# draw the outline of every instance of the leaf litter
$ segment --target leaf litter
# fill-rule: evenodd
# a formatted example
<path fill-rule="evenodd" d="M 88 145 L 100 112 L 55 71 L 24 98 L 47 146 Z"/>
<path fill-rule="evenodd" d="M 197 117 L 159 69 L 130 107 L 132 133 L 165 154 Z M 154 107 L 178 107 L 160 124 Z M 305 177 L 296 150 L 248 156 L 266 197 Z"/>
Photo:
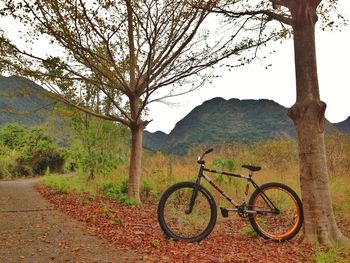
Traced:
<path fill-rule="evenodd" d="M 144 255 L 143 260 L 147 262 L 270 262 L 313 262 L 315 252 L 311 245 L 298 242 L 298 236 L 289 242 L 279 243 L 265 240 L 258 236 L 241 230 L 249 227 L 249 221 L 232 215 L 229 219 L 220 219 L 211 234 L 205 239 L 199 243 L 176 242 L 165 238 L 157 220 L 157 204 L 153 201 L 146 201 L 142 207 L 128 207 L 119 202 L 100 196 L 92 197 L 87 194 L 75 193 L 57 193 L 52 189 L 42 185 L 36 185 L 36 190 L 53 204 L 55 208 L 78 220 L 86 223 L 87 231 L 121 248 L 128 250 L 135 250 Z M 349 219 L 342 223 L 346 229 L 350 226 Z M 84 202 L 87 198 L 90 202 Z M 77 250 L 81 248 L 72 248 Z"/>

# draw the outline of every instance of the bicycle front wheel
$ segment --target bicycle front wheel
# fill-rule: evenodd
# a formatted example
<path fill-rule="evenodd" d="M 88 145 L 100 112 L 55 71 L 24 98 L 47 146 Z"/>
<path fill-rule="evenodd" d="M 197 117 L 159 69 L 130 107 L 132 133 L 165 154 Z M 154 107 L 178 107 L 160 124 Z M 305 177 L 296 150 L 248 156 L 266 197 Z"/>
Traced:
<path fill-rule="evenodd" d="M 215 225 L 217 216 L 217 209 L 215 201 L 210 193 L 202 186 L 198 186 L 198 192 L 196 191 L 197 185 L 192 182 L 182 182 L 174 185 L 164 192 L 160 200 L 158 207 L 158 220 L 160 225 L 166 236 L 175 240 L 181 240 L 191 242 L 197 242 L 203 239 L 211 233 Z M 192 207 L 190 209 L 191 198 L 195 197 Z"/>
<path fill-rule="evenodd" d="M 250 222 L 254 230 L 261 236 L 266 239 L 271 239 L 275 241 L 287 241 L 294 237 L 300 231 L 303 221 L 303 213 L 301 200 L 295 192 L 288 186 L 278 183 L 267 183 L 256 189 L 249 200 L 248 209 L 252 211 L 249 215 Z"/>

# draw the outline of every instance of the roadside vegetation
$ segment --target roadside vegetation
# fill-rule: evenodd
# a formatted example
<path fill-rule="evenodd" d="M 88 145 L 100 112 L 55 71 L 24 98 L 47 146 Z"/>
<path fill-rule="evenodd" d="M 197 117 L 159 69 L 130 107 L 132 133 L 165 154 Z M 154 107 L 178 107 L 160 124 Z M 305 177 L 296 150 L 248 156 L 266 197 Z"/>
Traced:
<path fill-rule="evenodd" d="M 213 168 L 245 173 L 241 168 L 241 164 L 260 164 L 264 169 L 254 175 L 254 179 L 260 184 L 273 181 L 281 182 L 290 186 L 300 194 L 298 156 L 297 145 L 295 141 L 281 138 L 257 143 L 250 145 L 245 144 L 219 145 L 214 146 L 215 151 L 207 157 L 207 164 Z M 202 146 L 191 150 L 186 155 L 180 156 L 174 156 L 166 155 L 160 152 L 151 152 L 144 149 L 143 162 L 147 165 L 143 166 L 140 191 L 143 204 L 156 204 L 164 190 L 175 182 L 193 180 L 197 172 L 198 166 L 196 162 L 197 155 L 202 153 L 206 146 Z M 91 196 L 103 196 L 120 201 L 127 206 L 137 205 L 135 201 L 127 197 L 128 162 L 121 162 L 110 172 L 97 174 L 92 180 L 86 170 L 80 163 L 75 176 L 71 177 L 64 177 L 56 175 L 45 176 L 41 182 L 59 192 L 72 192 L 87 193 Z M 350 138 L 343 134 L 334 134 L 327 137 L 326 141 L 330 179 L 330 186 L 336 217 L 341 226 L 349 226 L 348 217 L 350 213 L 350 192 L 348 186 L 350 182 Z M 314 262 L 335 262 L 345 262 L 350 256 L 347 249 L 338 246 L 330 248 L 319 247 L 314 250 Z M 245 181 L 214 174 L 212 178 L 226 191 L 240 201 L 244 190 Z M 226 201 L 215 192 L 211 191 L 217 201 L 218 207 L 227 205 Z M 249 236 L 254 235 L 251 227 L 247 225 L 238 231 Z M 350 235 L 349 231 L 342 229 L 346 236 Z M 218 220 L 225 222 L 219 215 Z M 103 140 L 109 140 L 105 136 Z"/>
<path fill-rule="evenodd" d="M 0 128 L 0 179 L 9 179 L 17 177 L 40 175 L 42 175 L 47 171 L 57 172 L 58 173 L 63 171 L 64 161 L 64 150 L 59 148 L 52 138 L 48 135 L 46 126 L 41 126 L 32 128 L 28 128 L 16 123 L 10 123 Z"/>
<path fill-rule="evenodd" d="M 42 184 L 49 187 L 58 194 L 71 193 L 88 195 L 84 202 L 89 202 L 95 198 L 100 197 L 121 201 L 126 207 L 139 206 L 136 201 L 128 197 L 128 159 L 130 155 L 129 134 L 124 127 L 83 114 L 77 114 L 70 118 L 69 124 L 74 135 L 68 148 L 60 148 L 48 134 L 45 126 L 29 128 L 13 123 L 3 126 L 0 130 L 0 179 L 8 179 L 25 176 L 44 175 L 41 180 Z M 229 145 L 211 145 L 216 150 L 206 157 L 207 165 L 215 169 L 233 171 L 240 173 L 247 172 L 241 169 L 241 164 L 257 164 L 263 166 L 262 170 L 254 175 L 254 179 L 260 184 L 267 182 L 276 181 L 284 183 L 290 186 L 300 194 L 297 142 L 287 139 L 281 138 L 272 140 L 259 142 L 250 145 L 237 143 Z M 143 160 L 143 166 L 140 191 L 144 206 L 148 204 L 155 205 L 163 191 L 171 185 L 180 181 L 192 181 L 197 173 L 198 166 L 195 159 L 207 146 L 203 146 L 191 149 L 187 154 L 180 156 L 166 155 L 160 152 L 152 152 L 144 149 Z M 330 177 L 330 187 L 336 216 L 338 221 L 348 223 L 347 219 L 350 214 L 350 192 L 348 186 L 350 182 L 350 139 L 348 135 L 342 134 L 335 134 L 327 136 L 326 141 L 328 166 Z M 240 202 L 244 189 L 245 181 L 218 175 L 212 175 L 213 179 L 226 191 Z M 350 257 L 347 249 L 340 247 L 335 247 L 328 249 L 319 247 L 314 250 L 314 261 L 319 262 L 331 262 L 334 257 L 340 262 Z M 219 207 L 228 205 L 225 200 L 212 191 Z M 247 235 L 254 234 L 248 225 L 240 229 L 240 233 Z M 103 213 L 112 213 L 105 208 Z M 343 230 L 345 234 L 350 235 L 349 231 Z"/>
<path fill-rule="evenodd" d="M 287 139 L 276 139 L 248 145 L 244 144 L 220 145 L 214 146 L 215 151 L 207 157 L 207 165 L 214 168 L 243 173 L 247 172 L 241 168 L 241 164 L 257 164 L 263 166 L 262 170 L 254 175 L 254 179 L 259 183 L 274 181 L 285 183 L 300 193 L 297 148 L 295 141 Z M 76 159 L 69 159 L 70 165 L 76 167 L 75 176 L 67 177 L 56 175 L 45 176 L 42 180 L 44 184 L 51 186 L 62 192 L 76 191 L 89 193 L 93 195 L 103 194 L 118 199 L 124 199 L 123 194 L 127 192 L 127 176 L 128 172 L 127 147 L 124 147 L 123 157 L 119 156 L 113 166 L 106 169 L 99 169 L 92 179 L 90 175 L 91 160 L 95 160 L 95 156 L 85 157 L 88 161 L 84 161 L 76 149 L 75 154 Z M 143 158 L 146 165 L 143 167 L 141 185 L 142 200 L 151 199 L 157 200 L 162 192 L 172 184 L 181 181 L 193 180 L 197 173 L 198 167 L 196 160 L 197 156 L 207 147 L 203 146 L 191 150 L 184 156 L 174 156 L 166 155 L 160 152 L 151 152 L 146 150 Z M 334 206 L 334 210 L 338 213 L 350 214 L 350 192 L 347 187 L 350 183 L 350 139 L 347 135 L 337 134 L 326 138 L 328 158 L 328 164 L 330 175 L 330 184 Z M 214 180 L 229 193 L 240 198 L 244 189 L 245 181 L 220 175 L 211 175 Z M 104 144 L 103 140 L 112 141 L 107 135 L 100 143 Z M 102 165 L 98 163 L 92 167 Z M 98 160 L 104 160 L 103 156 Z"/>

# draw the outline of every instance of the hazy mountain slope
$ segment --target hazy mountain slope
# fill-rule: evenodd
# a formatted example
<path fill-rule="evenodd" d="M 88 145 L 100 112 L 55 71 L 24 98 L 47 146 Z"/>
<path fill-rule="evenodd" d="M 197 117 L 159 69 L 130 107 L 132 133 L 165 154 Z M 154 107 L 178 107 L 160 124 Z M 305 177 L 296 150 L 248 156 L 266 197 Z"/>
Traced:
<path fill-rule="evenodd" d="M 48 118 L 53 109 L 53 100 L 48 97 L 47 91 L 35 83 L 27 79 L 16 76 L 6 77 L 0 76 L 0 125 L 10 122 L 17 122 L 29 126 L 41 124 L 47 121 Z"/>
<path fill-rule="evenodd" d="M 152 150 L 157 150 L 161 149 L 166 140 L 168 135 L 166 133 L 159 131 L 153 133 L 146 131 L 144 131 L 144 135 L 143 142 L 144 140 L 143 147 Z"/>
<path fill-rule="evenodd" d="M 274 138 L 278 136 L 289 137 L 294 136 L 294 129 L 292 123 L 287 116 L 287 109 L 283 107 L 275 102 L 268 100 L 243 100 L 233 99 L 227 100 L 220 98 L 215 98 L 205 102 L 190 112 L 185 118 L 178 122 L 173 130 L 169 135 L 162 148 L 165 152 L 172 153 L 182 153 L 188 150 L 189 147 L 200 144 L 209 143 L 220 143 L 238 141 L 247 143 Z"/>
<path fill-rule="evenodd" d="M 343 121 L 338 123 L 334 123 L 333 125 L 341 131 L 346 133 L 350 133 L 350 117 L 347 118 L 347 119 Z"/>
<path fill-rule="evenodd" d="M 177 123 L 168 136 L 162 133 L 161 138 L 159 132 L 154 134 L 147 132 L 144 141 L 144 145 L 150 149 L 161 150 L 167 153 L 180 154 L 185 153 L 190 147 L 202 144 L 207 144 L 231 142 L 240 141 L 238 142 L 248 143 L 280 137 L 295 138 L 295 130 L 292 122 L 287 115 L 288 109 L 273 101 L 265 99 L 257 100 L 244 100 L 234 99 L 226 100 L 222 98 L 215 98 L 205 102 L 201 105 L 194 108 L 190 113 Z M 326 132 L 332 132 L 338 130 L 326 120 Z"/>
<path fill-rule="evenodd" d="M 48 133 L 55 138 L 57 143 L 62 146 L 68 146 L 72 132 L 66 123 L 64 123 L 58 112 L 54 108 L 57 102 L 48 96 L 51 94 L 43 88 L 32 81 L 21 77 L 16 76 L 6 77 L 0 76 L 0 125 L 12 122 L 16 122 L 26 126 L 35 126 L 44 124 L 48 125 Z"/>
<path fill-rule="evenodd" d="M 155 133 L 144 132 L 144 147 L 153 150 L 159 150 L 169 153 L 181 154 L 186 152 L 190 147 L 202 144 L 222 143 L 238 141 L 247 143 L 279 137 L 296 137 L 292 122 L 287 116 L 288 109 L 271 100 L 247 100 L 215 98 L 205 102 L 201 105 L 194 108 L 190 113 L 177 123 L 169 135 L 159 131 Z M 0 76 L 0 126 L 9 122 L 16 122 L 30 126 L 48 123 L 50 132 L 60 144 L 66 145 L 69 140 L 70 131 L 54 110 L 54 101 L 49 97 L 49 93 L 39 85 L 27 79 L 18 76 L 4 77 Z M 344 121 L 333 125 L 326 121 L 326 132 L 340 131 L 350 132 L 350 118 Z"/>

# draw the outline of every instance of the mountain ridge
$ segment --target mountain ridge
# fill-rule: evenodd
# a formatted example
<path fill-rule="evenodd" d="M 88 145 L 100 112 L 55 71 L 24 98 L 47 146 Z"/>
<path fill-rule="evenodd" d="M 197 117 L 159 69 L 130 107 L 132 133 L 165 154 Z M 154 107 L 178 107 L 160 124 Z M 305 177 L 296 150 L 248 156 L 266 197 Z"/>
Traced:
<path fill-rule="evenodd" d="M 279 137 L 288 138 L 295 138 L 295 130 L 292 122 L 287 115 L 288 109 L 272 100 L 266 99 L 247 99 L 243 100 L 232 98 L 227 100 L 221 97 L 217 97 L 206 101 L 196 107 L 175 125 L 173 129 L 169 134 L 159 131 L 153 133 L 144 131 L 144 147 L 154 151 L 161 151 L 171 154 L 182 154 L 192 147 L 202 144 L 230 143 L 234 142 L 253 143 L 260 140 L 266 140 Z M 13 121 L 27 126 L 31 126 L 49 123 L 54 133 L 61 131 L 59 136 L 61 141 L 65 141 L 67 136 L 64 125 L 54 112 L 54 101 L 47 90 L 34 82 L 25 78 L 15 76 L 5 77 L 0 75 L 0 126 Z M 326 132 L 340 131 L 350 133 L 350 117 L 342 122 L 332 124 L 326 120 Z"/>
<path fill-rule="evenodd" d="M 55 101 L 49 97 L 49 92 L 34 82 L 28 79 L 16 76 L 12 76 L 8 77 L 0 76 L 0 125 L 10 122 L 17 122 L 22 124 L 31 126 L 34 125 L 38 125 L 46 122 L 53 109 L 53 104 Z"/>
<path fill-rule="evenodd" d="M 23 77 L 15 76 L 5 77 L 0 75 L 0 125 L 4 125 L 8 123 L 15 122 L 30 127 L 46 124 L 49 133 L 56 141 L 59 145 L 64 147 L 68 146 L 71 134 L 70 128 L 68 126 L 63 120 L 60 115 L 55 109 L 56 104 L 62 105 L 61 103 L 53 99 L 49 91 L 32 81 Z"/>
<path fill-rule="evenodd" d="M 201 144 L 207 144 L 241 142 L 250 144 L 258 141 L 279 138 L 295 138 L 295 129 L 293 123 L 287 115 L 288 109 L 272 100 L 266 99 L 243 99 L 243 100 L 232 98 L 227 100 L 220 97 L 218 97 L 205 101 L 200 105 L 191 110 L 184 118 L 177 122 L 172 131 L 167 135 L 162 134 L 162 138 L 157 138 L 158 134 L 145 131 L 144 146 L 149 149 L 157 151 L 159 150 L 169 154 L 183 154 L 191 148 Z M 332 133 L 338 129 L 326 119 L 326 133 Z M 158 145 L 153 145 L 151 141 L 157 141 Z"/>
<path fill-rule="evenodd" d="M 334 123 L 335 127 L 339 129 L 341 131 L 346 133 L 350 133 L 350 115 L 348 118 L 343 121 L 342 121 L 338 123 Z"/>

